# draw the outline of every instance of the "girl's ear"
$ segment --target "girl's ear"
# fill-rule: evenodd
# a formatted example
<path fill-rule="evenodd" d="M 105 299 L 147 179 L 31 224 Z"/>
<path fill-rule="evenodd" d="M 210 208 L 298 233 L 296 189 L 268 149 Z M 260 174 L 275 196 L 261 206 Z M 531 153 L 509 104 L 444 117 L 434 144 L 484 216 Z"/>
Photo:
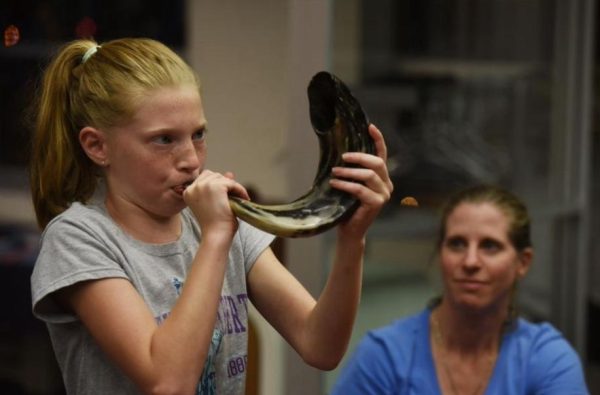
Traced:
<path fill-rule="evenodd" d="M 108 150 L 106 142 L 106 136 L 104 132 L 98 129 L 88 126 L 86 126 L 79 131 L 79 141 L 86 155 L 96 164 L 103 167 L 108 164 Z"/>
<path fill-rule="evenodd" d="M 519 261 L 518 274 L 521 279 L 526 275 L 531 265 L 533 258 L 533 250 L 530 246 L 519 253 Z"/>

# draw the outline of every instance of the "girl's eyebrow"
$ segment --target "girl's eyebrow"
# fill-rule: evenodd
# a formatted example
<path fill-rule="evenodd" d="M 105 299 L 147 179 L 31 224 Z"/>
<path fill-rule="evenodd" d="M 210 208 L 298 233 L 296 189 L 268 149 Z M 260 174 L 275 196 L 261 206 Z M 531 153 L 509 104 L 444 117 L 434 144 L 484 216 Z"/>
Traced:
<path fill-rule="evenodd" d="M 159 127 L 155 129 L 149 129 L 145 132 L 153 135 L 160 134 L 176 133 L 180 131 L 180 129 L 171 127 Z M 194 127 L 193 131 L 195 132 L 202 131 L 207 131 L 206 122 Z"/>

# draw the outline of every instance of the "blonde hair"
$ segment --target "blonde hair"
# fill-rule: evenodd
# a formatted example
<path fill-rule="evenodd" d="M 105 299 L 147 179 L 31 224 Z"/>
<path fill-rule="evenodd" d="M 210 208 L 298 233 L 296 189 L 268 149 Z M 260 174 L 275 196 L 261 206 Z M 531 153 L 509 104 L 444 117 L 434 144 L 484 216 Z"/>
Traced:
<path fill-rule="evenodd" d="M 64 45 L 47 67 L 42 80 L 41 91 L 36 104 L 36 115 L 30 162 L 30 186 L 38 224 L 43 229 L 52 218 L 65 210 L 75 201 L 85 202 L 91 198 L 97 186 L 99 171 L 80 146 L 78 136 L 80 130 L 86 126 L 108 128 L 128 121 L 136 111 L 141 100 L 155 90 L 162 87 L 192 84 L 199 89 L 200 83 L 195 73 L 178 55 L 164 45 L 151 39 L 135 38 L 124 38 L 103 43 L 100 47 L 92 40 L 77 40 Z M 92 47 L 98 50 L 83 61 L 83 57 Z"/>

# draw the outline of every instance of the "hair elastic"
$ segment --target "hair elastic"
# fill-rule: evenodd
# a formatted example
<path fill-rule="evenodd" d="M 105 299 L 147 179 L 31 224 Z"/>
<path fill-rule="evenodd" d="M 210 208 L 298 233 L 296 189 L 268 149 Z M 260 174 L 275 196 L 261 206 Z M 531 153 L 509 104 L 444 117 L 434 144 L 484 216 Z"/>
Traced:
<path fill-rule="evenodd" d="M 82 64 L 86 62 L 92 55 L 94 55 L 101 46 L 100 45 L 96 45 L 94 46 L 89 48 L 85 53 L 82 58 Z"/>

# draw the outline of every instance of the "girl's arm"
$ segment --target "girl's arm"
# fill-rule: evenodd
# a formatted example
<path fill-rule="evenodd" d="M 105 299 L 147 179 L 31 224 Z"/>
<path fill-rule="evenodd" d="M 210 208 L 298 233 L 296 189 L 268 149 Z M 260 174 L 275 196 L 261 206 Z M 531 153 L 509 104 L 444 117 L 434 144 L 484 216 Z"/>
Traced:
<path fill-rule="evenodd" d="M 345 353 L 351 334 L 360 297 L 362 277 L 362 268 L 366 231 L 383 206 L 389 199 L 393 188 L 385 165 L 387 153 L 383 137 L 372 124 L 369 130 L 376 143 L 377 156 L 360 153 L 344 154 L 345 162 L 359 164 L 362 168 L 334 168 L 334 176 L 361 182 L 332 180 L 332 186 L 351 193 L 360 200 L 361 204 L 351 218 L 339 226 L 334 261 L 325 286 L 317 302 L 304 288 L 278 261 L 270 250 L 265 251 L 258 259 L 251 270 L 248 277 L 250 298 L 260 312 L 282 335 L 295 349 L 307 363 L 315 367 L 326 370 L 335 368 Z"/>

